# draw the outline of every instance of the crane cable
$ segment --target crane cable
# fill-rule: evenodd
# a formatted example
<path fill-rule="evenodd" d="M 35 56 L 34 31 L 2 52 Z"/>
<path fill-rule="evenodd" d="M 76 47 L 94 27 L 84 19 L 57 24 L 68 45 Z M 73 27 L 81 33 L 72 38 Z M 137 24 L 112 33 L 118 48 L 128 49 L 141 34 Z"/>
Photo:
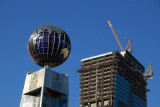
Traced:
<path fill-rule="evenodd" d="M 126 39 L 128 40 L 128 38 L 115 27 L 112 25 L 113 28 Z"/>

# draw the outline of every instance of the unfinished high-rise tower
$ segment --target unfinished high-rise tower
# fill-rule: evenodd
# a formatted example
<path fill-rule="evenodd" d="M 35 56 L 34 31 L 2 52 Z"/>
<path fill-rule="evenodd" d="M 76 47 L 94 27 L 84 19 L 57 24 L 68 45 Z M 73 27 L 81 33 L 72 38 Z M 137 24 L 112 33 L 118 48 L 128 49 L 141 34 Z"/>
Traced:
<path fill-rule="evenodd" d="M 143 75 L 144 70 L 144 66 L 139 62 L 127 51 L 120 52 L 116 51 L 112 51 L 114 52 L 111 52 L 95 56 L 87 58 L 81 60 L 82 64 L 81 63 L 82 68 L 76 71 L 81 74 L 80 75 L 80 103 L 80 107 L 147 107 L 146 90 L 147 83 Z"/>

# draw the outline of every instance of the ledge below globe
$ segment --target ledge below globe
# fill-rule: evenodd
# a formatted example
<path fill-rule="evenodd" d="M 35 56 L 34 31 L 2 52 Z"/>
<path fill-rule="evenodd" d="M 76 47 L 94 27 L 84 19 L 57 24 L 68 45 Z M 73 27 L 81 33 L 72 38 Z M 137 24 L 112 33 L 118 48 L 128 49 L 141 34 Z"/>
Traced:
<path fill-rule="evenodd" d="M 65 32 L 65 31 L 56 26 L 50 25 L 45 25 L 35 30 L 32 34 L 29 40 L 28 45 L 28 50 L 31 57 L 34 62 L 39 65 L 43 67 L 46 65 L 50 66 L 51 67 L 55 67 L 60 65 L 64 62 L 65 62 L 68 57 L 70 53 L 71 47 L 70 40 L 68 36 Z"/>

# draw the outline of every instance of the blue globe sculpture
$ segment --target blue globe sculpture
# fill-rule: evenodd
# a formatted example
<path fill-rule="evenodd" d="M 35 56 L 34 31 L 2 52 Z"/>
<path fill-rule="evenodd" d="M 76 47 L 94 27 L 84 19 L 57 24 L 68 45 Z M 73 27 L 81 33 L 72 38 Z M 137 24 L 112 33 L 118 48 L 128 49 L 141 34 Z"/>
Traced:
<path fill-rule="evenodd" d="M 30 56 L 35 63 L 43 67 L 46 65 L 51 67 L 55 67 L 60 65 L 64 62 L 65 62 L 68 57 L 70 53 L 71 47 L 70 39 L 69 38 L 65 31 L 58 27 L 53 25 L 47 25 L 40 27 L 35 30 L 31 35 L 28 42 L 28 51 L 30 55 Z"/>

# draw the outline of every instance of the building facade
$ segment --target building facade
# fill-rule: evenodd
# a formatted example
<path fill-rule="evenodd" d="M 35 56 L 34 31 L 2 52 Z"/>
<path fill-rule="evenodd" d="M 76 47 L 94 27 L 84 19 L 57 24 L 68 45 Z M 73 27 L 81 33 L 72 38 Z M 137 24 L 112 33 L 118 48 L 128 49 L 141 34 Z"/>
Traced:
<path fill-rule="evenodd" d="M 81 63 L 82 68 L 76 71 L 81 74 L 80 75 L 80 81 L 81 79 L 80 86 L 80 107 L 146 107 L 147 105 L 146 93 L 146 89 L 147 83 L 143 75 L 144 69 L 143 65 L 138 62 L 128 51 L 120 52 L 116 51 L 112 51 L 114 52 L 111 52 L 95 56 L 87 58 L 81 60 L 82 64 Z"/>

